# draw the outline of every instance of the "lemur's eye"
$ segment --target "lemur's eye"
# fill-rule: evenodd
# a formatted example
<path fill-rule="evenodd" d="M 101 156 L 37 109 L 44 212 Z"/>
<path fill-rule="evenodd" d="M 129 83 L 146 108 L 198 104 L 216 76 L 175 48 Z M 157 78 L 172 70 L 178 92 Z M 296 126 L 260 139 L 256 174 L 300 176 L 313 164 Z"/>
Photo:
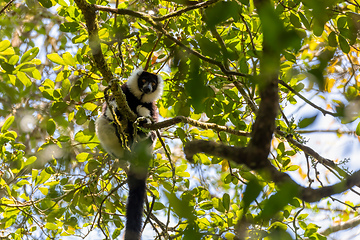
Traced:
<path fill-rule="evenodd" d="M 144 79 L 142 79 L 142 82 L 145 83 L 147 81 Z"/>
<path fill-rule="evenodd" d="M 156 85 L 155 82 L 153 82 L 151 83 L 153 87 Z"/>

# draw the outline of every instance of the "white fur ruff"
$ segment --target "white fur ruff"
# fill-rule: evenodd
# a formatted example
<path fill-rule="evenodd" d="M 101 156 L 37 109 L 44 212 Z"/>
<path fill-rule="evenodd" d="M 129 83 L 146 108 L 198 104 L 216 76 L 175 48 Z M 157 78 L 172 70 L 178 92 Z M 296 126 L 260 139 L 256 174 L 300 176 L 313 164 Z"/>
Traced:
<path fill-rule="evenodd" d="M 157 87 L 155 91 L 148 94 L 145 94 L 139 89 L 138 84 L 138 79 L 141 74 L 142 74 L 143 70 L 141 67 L 134 70 L 128 79 L 127 84 L 127 85 L 131 92 L 137 98 L 142 102 L 145 103 L 149 103 L 155 101 L 161 97 L 163 90 L 163 81 L 160 75 L 158 73 L 157 75 L 158 79 L 158 83 Z"/>

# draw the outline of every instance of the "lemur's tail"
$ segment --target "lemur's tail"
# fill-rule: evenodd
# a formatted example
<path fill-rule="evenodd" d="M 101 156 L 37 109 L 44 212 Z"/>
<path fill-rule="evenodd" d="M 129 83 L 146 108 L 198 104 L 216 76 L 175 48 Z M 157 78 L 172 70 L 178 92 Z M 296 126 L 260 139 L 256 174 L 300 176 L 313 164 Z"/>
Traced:
<path fill-rule="evenodd" d="M 140 240 L 141 236 L 142 220 L 144 200 L 145 196 L 146 188 L 146 179 L 147 173 L 136 173 L 131 166 L 128 174 L 128 178 L 129 192 L 128 199 L 126 211 L 126 221 L 125 240 Z"/>

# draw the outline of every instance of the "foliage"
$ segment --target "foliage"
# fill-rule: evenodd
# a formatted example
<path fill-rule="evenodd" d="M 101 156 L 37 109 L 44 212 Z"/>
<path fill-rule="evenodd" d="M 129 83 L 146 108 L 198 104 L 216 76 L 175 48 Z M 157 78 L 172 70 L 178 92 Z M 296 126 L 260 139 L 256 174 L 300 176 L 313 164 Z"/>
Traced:
<path fill-rule="evenodd" d="M 360 27 L 359 3 L 355 0 L 339 1 L 286 0 L 282 1 L 239 0 L 198 2 L 194 1 L 120 1 L 119 5 L 107 0 L 38 0 L 14 1 L 4 0 L 0 5 L 0 165 L 0 236 L 12 239 L 60 239 L 66 236 L 90 237 L 96 235 L 108 239 L 115 239 L 122 235 L 127 194 L 126 176 L 122 163 L 110 157 L 100 146 L 94 130 L 94 123 L 104 100 L 104 90 L 111 80 L 103 73 L 107 71 L 121 82 L 127 78 L 134 67 L 143 66 L 150 60 L 150 70 L 161 74 L 165 80 L 164 94 L 158 105 L 160 116 L 171 121 L 162 129 L 150 167 L 145 212 L 146 226 L 143 239 L 324 239 L 337 228 L 326 229 L 335 222 L 343 222 L 355 227 L 358 199 L 337 199 L 332 195 L 348 190 L 360 195 L 353 187 L 360 184 L 358 171 L 351 175 L 341 164 L 349 160 L 335 161 L 324 158 L 306 145 L 305 132 L 321 120 L 319 112 L 340 123 L 336 132 L 339 138 L 347 133 L 339 131 L 345 127 L 360 135 L 359 112 L 359 42 L 357 38 Z M 201 143 L 193 140 L 222 143 L 197 151 L 193 157 L 183 154 L 183 146 L 196 146 Z M 266 141 L 266 136 L 274 136 L 257 152 L 265 154 L 266 164 L 260 157 L 249 163 L 249 152 L 262 140 Z M 96 11 L 97 30 L 92 30 L 84 9 Z M 304 108 L 304 104 L 312 108 L 311 113 L 291 118 L 291 109 Z M 275 78 L 279 102 L 266 100 Z M 330 214 L 331 222 L 313 223 L 315 214 Z M 89 42 L 89 33 L 98 36 L 102 48 L 94 50 L 95 37 Z M 101 66 L 94 52 L 104 56 L 105 66 Z M 276 112 L 272 111 L 264 104 L 275 105 Z M 269 170 L 269 163 L 279 173 Z M 289 175 L 297 181 L 287 181 Z M 341 185 L 332 185 L 339 180 Z M 259 122 L 267 117 L 271 120 Z"/>

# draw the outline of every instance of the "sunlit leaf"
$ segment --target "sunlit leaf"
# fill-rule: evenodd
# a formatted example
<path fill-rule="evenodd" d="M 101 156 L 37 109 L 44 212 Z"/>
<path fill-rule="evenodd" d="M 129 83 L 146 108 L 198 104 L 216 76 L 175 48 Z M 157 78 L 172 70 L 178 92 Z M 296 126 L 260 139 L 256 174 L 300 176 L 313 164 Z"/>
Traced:
<path fill-rule="evenodd" d="M 1 127 L 1 132 L 3 133 L 7 131 L 10 127 L 14 121 L 15 117 L 13 116 L 11 116 L 7 118 L 3 124 L 2 129 Z"/>
<path fill-rule="evenodd" d="M 64 61 L 58 54 L 59 53 L 50 53 L 52 54 L 48 54 L 47 57 L 49 60 L 55 63 L 62 65 L 66 65 Z"/>
<path fill-rule="evenodd" d="M 33 48 L 24 53 L 23 56 L 22 56 L 20 61 L 21 63 L 28 62 L 35 58 L 39 52 L 39 48 L 38 47 L 34 47 L 36 48 Z"/>
<path fill-rule="evenodd" d="M 0 42 L 0 52 L 2 52 L 6 49 L 11 46 L 11 44 L 9 40 L 4 40 Z"/>

